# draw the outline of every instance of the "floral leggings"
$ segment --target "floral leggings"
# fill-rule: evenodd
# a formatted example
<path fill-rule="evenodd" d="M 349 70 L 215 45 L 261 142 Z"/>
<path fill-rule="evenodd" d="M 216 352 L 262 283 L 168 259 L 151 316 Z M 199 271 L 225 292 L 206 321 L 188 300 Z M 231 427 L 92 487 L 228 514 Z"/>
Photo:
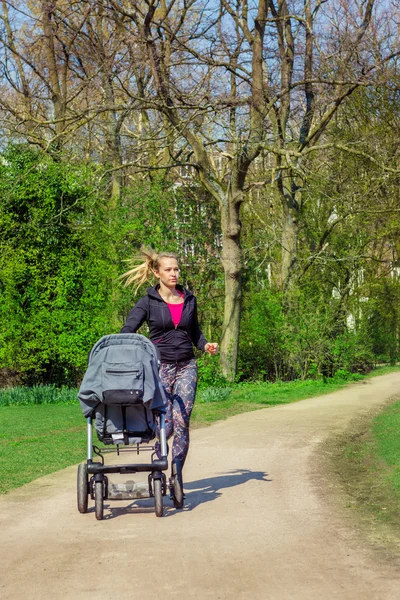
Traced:
<path fill-rule="evenodd" d="M 189 447 L 189 422 L 195 399 L 197 386 L 198 374 L 197 364 L 195 359 L 176 363 L 161 363 L 160 374 L 161 380 L 166 393 L 168 404 L 166 416 L 166 436 L 168 440 L 174 434 L 172 449 L 172 460 L 176 459 L 183 465 L 187 455 Z"/>

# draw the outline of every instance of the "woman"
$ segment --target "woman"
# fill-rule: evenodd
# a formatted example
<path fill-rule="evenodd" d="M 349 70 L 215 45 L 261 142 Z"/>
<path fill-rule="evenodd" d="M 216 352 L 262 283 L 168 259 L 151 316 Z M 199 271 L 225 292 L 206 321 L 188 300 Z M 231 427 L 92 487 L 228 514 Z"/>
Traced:
<path fill-rule="evenodd" d="M 141 253 L 145 261 L 122 275 L 125 280 L 125 285 L 136 284 L 137 288 L 154 274 L 158 281 L 155 286 L 148 289 L 146 295 L 140 299 L 130 312 L 121 333 L 135 333 L 145 321 L 149 324 L 150 339 L 156 346 L 161 363 L 160 376 L 167 396 L 168 404 L 166 419 L 166 431 L 167 439 L 174 435 L 172 450 L 172 476 L 177 476 L 182 487 L 182 470 L 189 449 L 189 422 L 195 399 L 197 384 L 197 365 L 193 351 L 193 345 L 202 351 L 215 355 L 218 351 L 218 344 L 207 342 L 198 323 L 196 298 L 192 293 L 178 284 L 179 270 L 177 256 L 173 253 L 163 252 L 158 254 L 153 250 L 142 249 Z"/>

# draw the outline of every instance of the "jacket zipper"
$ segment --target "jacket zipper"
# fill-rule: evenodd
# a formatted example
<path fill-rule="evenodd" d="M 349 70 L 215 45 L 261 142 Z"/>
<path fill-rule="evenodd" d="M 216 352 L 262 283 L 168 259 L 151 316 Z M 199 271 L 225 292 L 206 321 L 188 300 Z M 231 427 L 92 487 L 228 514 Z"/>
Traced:
<path fill-rule="evenodd" d="M 178 327 L 178 326 L 182 319 L 183 315 L 183 311 L 185 307 L 186 299 L 185 297 L 184 300 L 182 310 L 181 317 L 179 322 L 176 326 L 175 324 L 175 331 Z"/>
<path fill-rule="evenodd" d="M 161 310 L 161 314 L 163 326 L 164 333 L 166 330 L 164 314 L 164 310 Z M 183 314 L 183 312 L 188 296 L 185 296 L 184 299 L 182 312 Z M 163 298 L 161 298 L 161 300 L 167 307 L 167 304 Z M 178 322 L 178 324 L 174 326 L 175 331 L 178 328 L 179 324 Z M 160 339 L 152 343 L 156 343 L 163 339 L 163 335 Z M 150 299 L 149 301 L 149 307 L 150 305 Z M 182 319 L 182 315 L 181 316 L 181 321 Z M 172 316 L 171 319 L 172 321 Z"/>

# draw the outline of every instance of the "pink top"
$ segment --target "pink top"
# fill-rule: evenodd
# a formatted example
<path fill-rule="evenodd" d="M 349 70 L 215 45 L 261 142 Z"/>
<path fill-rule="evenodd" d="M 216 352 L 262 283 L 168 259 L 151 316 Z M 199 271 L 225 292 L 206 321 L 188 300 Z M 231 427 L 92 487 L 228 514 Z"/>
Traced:
<path fill-rule="evenodd" d="M 168 307 L 170 311 L 172 320 L 175 327 L 177 327 L 181 319 L 184 303 L 177 304 L 167 303 Z M 183 298 L 184 294 L 180 292 L 179 291 L 179 295 Z"/>

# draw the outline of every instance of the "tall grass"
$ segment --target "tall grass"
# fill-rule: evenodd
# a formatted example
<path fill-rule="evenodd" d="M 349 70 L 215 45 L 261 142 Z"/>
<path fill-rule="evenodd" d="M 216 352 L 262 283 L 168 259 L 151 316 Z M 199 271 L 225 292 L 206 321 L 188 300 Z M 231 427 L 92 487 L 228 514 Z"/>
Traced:
<path fill-rule="evenodd" d="M 203 403 L 223 401 L 228 398 L 233 388 L 225 387 L 208 387 L 199 390 L 196 398 L 197 402 Z"/>
<path fill-rule="evenodd" d="M 33 387 L 21 386 L 10 388 L 0 389 L 0 406 L 22 406 L 26 405 L 57 404 L 76 404 L 77 400 L 77 389 L 64 387 L 58 388 L 54 385 L 38 385 Z"/>

